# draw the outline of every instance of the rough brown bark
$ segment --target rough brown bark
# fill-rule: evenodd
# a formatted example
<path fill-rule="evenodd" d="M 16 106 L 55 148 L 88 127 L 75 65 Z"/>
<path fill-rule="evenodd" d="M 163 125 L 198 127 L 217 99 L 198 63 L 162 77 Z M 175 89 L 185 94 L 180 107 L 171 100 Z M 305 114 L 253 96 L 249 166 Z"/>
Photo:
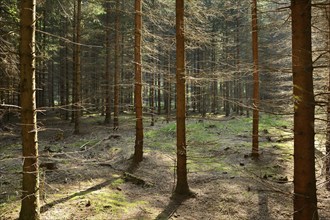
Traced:
<path fill-rule="evenodd" d="M 135 0 L 135 85 L 134 96 L 136 115 L 136 136 L 135 143 L 134 162 L 137 163 L 141 162 L 143 159 L 143 119 L 142 96 L 142 68 L 141 49 L 142 15 L 142 0 Z"/>
<path fill-rule="evenodd" d="M 186 130 L 185 120 L 186 116 L 185 83 L 185 57 L 184 18 L 184 0 L 176 0 L 176 63 L 176 102 L 176 112 L 177 134 L 177 182 L 175 190 L 175 193 L 180 194 L 189 194 L 190 192 L 187 179 L 187 169 Z"/>
<path fill-rule="evenodd" d="M 311 38 L 311 0 L 301 0 L 299 1 L 291 0 L 292 20 L 292 60 L 293 82 L 294 112 L 294 220 L 305 220 L 318 219 L 315 168 L 314 128 L 315 106 L 313 87 L 313 72 L 312 61 Z"/>
<path fill-rule="evenodd" d="M 259 82 L 258 51 L 258 34 L 257 13 L 257 0 L 253 0 L 252 5 L 252 39 L 253 61 L 253 113 L 253 121 L 252 142 L 252 156 L 256 158 L 259 156 L 259 142 L 258 138 L 259 122 L 259 98 L 260 100 L 259 93 Z"/>
<path fill-rule="evenodd" d="M 36 120 L 36 101 L 35 97 L 36 93 L 35 82 L 35 34 L 36 4 L 36 0 L 22 0 L 20 3 L 20 23 L 21 27 L 20 32 L 21 37 L 20 42 L 20 74 L 21 82 L 20 89 L 22 134 L 23 160 L 23 171 L 22 192 L 21 211 L 20 209 L 19 219 L 24 220 L 40 219 L 39 187 L 38 142 Z"/>

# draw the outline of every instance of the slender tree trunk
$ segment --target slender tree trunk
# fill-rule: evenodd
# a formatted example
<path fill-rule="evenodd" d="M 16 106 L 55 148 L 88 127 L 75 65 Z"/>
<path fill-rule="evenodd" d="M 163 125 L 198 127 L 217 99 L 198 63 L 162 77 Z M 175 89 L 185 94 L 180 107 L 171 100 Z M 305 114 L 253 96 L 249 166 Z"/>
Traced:
<path fill-rule="evenodd" d="M 21 37 L 20 42 L 20 83 L 21 81 L 20 90 L 21 112 L 22 134 L 23 160 L 23 170 L 22 193 L 21 208 L 19 216 L 19 219 L 24 220 L 36 220 L 40 219 L 39 187 L 39 176 L 38 153 L 37 121 L 36 108 L 35 64 L 35 32 L 36 10 L 36 0 L 22 0 L 20 3 L 20 23 L 21 27 L 20 32 Z"/>
<path fill-rule="evenodd" d="M 134 97 L 136 113 L 136 136 L 135 143 L 134 162 L 137 163 L 141 162 L 143 159 L 143 119 L 142 96 L 142 67 L 141 48 L 141 44 L 142 22 L 142 0 L 135 0 L 135 84 Z"/>
<path fill-rule="evenodd" d="M 311 38 L 311 0 L 303 0 L 297 1 L 291 0 L 292 20 L 292 60 L 293 82 L 294 112 L 294 220 L 310 219 L 317 220 L 318 218 L 316 188 L 315 165 L 314 131 L 315 103 L 313 89 L 313 72 L 312 61 Z"/>
<path fill-rule="evenodd" d="M 119 59 L 120 54 L 119 51 L 120 47 L 119 42 L 120 37 L 119 34 L 120 23 L 119 18 L 120 14 L 119 9 L 119 4 L 120 4 L 119 0 L 116 0 L 115 27 L 115 65 L 114 84 L 114 118 L 113 125 L 114 129 L 118 129 L 119 123 L 119 105 L 120 95 L 120 91 L 119 80 L 120 82 Z"/>
<path fill-rule="evenodd" d="M 225 115 L 227 118 L 230 114 L 231 110 L 231 105 L 229 101 L 230 95 L 230 79 L 229 77 L 224 81 L 223 86 L 225 98 L 224 101 L 224 107 Z M 227 63 L 230 63 L 229 58 L 229 35 L 228 31 L 229 27 L 228 21 L 225 21 L 225 42 L 225 59 Z M 227 71 L 229 71 L 229 65 L 227 65 Z"/>
<path fill-rule="evenodd" d="M 171 51 L 169 47 L 168 54 L 168 70 L 167 85 L 167 89 L 166 104 L 167 104 L 165 109 L 166 111 L 166 122 L 169 123 L 171 116 L 172 106 L 172 82 L 171 69 L 172 65 L 171 60 Z"/>
<path fill-rule="evenodd" d="M 105 120 L 104 122 L 105 124 L 109 124 L 111 120 L 111 111 L 110 104 L 111 106 L 110 91 L 110 64 L 111 60 L 110 55 L 110 29 L 110 22 L 111 10 L 110 3 L 108 0 L 105 4 L 106 10 L 106 54 L 105 73 L 105 99 Z"/>
<path fill-rule="evenodd" d="M 243 115 L 243 87 L 242 76 L 240 68 L 240 26 L 240 20 L 239 1 L 237 1 L 237 5 L 236 26 L 236 59 L 237 75 L 238 77 L 237 82 L 237 86 L 238 110 L 237 110 L 239 115 Z"/>
<path fill-rule="evenodd" d="M 75 113 L 75 106 L 74 102 L 76 101 L 75 96 L 76 87 L 75 74 L 76 62 L 75 64 L 76 58 L 76 45 L 73 44 L 72 51 L 72 90 L 72 107 L 71 122 L 74 123 Z M 76 34 L 77 16 L 77 0 L 74 0 L 73 7 L 73 12 L 72 33 L 72 41 L 75 42 L 76 42 Z"/>
<path fill-rule="evenodd" d="M 158 76 L 157 79 L 157 108 L 158 106 L 157 113 L 159 115 L 161 115 L 161 75 L 160 68 L 157 70 L 159 70 L 157 76 Z"/>
<path fill-rule="evenodd" d="M 259 143 L 258 139 L 259 121 L 259 86 L 258 53 L 258 35 L 257 14 L 257 0 L 253 0 L 252 5 L 252 38 L 253 60 L 253 84 L 254 82 L 253 91 L 253 123 L 252 144 L 252 156 L 256 158 L 260 157 L 259 156 Z"/>
<path fill-rule="evenodd" d="M 180 194 L 189 194 L 190 192 L 187 179 L 187 166 L 186 133 L 185 116 L 186 112 L 185 87 L 185 54 L 184 21 L 184 0 L 176 0 L 176 60 L 177 58 L 176 69 L 176 106 L 177 140 L 177 183 L 175 193 Z"/>
<path fill-rule="evenodd" d="M 69 59 L 68 54 L 69 56 L 69 49 L 68 44 L 69 43 L 65 42 L 65 106 L 66 104 L 65 109 L 66 109 L 65 114 L 65 120 L 69 120 L 69 112 L 68 110 L 70 102 L 70 86 L 69 81 L 70 83 L 69 76 Z M 68 25 L 68 21 L 66 18 L 66 26 L 65 30 L 66 34 L 66 38 L 68 38 L 68 28 L 67 28 L 69 24 Z"/>
<path fill-rule="evenodd" d="M 198 82 L 197 81 L 196 92 L 196 96 L 195 94 L 196 100 L 196 105 L 198 113 L 201 113 L 202 111 L 202 102 L 201 97 L 202 99 L 201 92 L 201 87 L 202 85 Z M 199 47 L 196 51 L 195 57 L 196 71 L 196 76 L 199 77 L 200 77 L 200 73 L 201 67 L 200 68 L 201 56 L 201 50 Z"/>
<path fill-rule="evenodd" d="M 150 126 L 154 126 L 155 122 L 155 88 L 154 90 L 155 86 L 155 72 L 152 72 L 150 78 L 151 76 L 150 91 L 149 89 L 150 105 L 151 121 Z"/>
<path fill-rule="evenodd" d="M 48 63 L 48 94 L 48 99 L 49 101 L 48 106 L 50 107 L 54 107 L 54 91 L 55 87 L 54 82 L 54 60 L 50 60 Z"/>
<path fill-rule="evenodd" d="M 75 84 L 74 99 L 75 97 L 74 106 L 75 106 L 74 110 L 75 114 L 74 119 L 74 133 L 79 135 L 80 131 L 80 127 L 81 107 L 81 78 L 81 60 L 80 53 L 81 47 L 80 49 L 81 31 L 81 0 L 77 0 L 77 11 L 76 38 L 76 47 L 75 54 L 76 52 L 75 59 L 75 71 L 74 78 Z"/>
<path fill-rule="evenodd" d="M 212 101 L 211 110 L 211 111 L 213 114 L 217 114 L 217 100 L 218 92 L 217 94 L 218 88 L 218 80 L 216 77 L 213 79 L 212 86 L 212 98 L 211 103 Z M 214 48 L 212 48 L 211 53 L 212 60 L 211 67 L 212 74 L 216 73 L 215 72 L 216 66 L 215 67 L 216 59 L 216 49 Z M 215 31 L 215 27 L 213 27 L 213 31 Z"/>
<path fill-rule="evenodd" d="M 60 103 L 61 107 L 60 110 L 60 114 L 61 118 L 65 118 L 65 114 L 67 112 L 63 109 L 65 109 L 66 102 L 65 97 L 66 99 L 66 87 L 65 89 L 66 81 L 66 57 L 65 44 L 67 44 L 63 41 L 61 41 L 61 46 L 59 56 L 60 54 L 59 60 L 60 58 L 60 72 L 59 85 Z M 62 21 L 61 20 L 62 26 L 62 32 L 63 30 L 62 36 L 65 36 L 66 34 L 66 19 L 65 17 L 61 17 Z"/>
<path fill-rule="evenodd" d="M 327 120 L 326 147 L 326 182 L 327 180 L 326 185 L 327 188 L 330 192 L 330 4 L 327 8 L 326 15 L 326 17 L 328 21 L 328 63 L 328 72 L 329 70 L 328 77 L 328 96 L 327 115 Z"/>

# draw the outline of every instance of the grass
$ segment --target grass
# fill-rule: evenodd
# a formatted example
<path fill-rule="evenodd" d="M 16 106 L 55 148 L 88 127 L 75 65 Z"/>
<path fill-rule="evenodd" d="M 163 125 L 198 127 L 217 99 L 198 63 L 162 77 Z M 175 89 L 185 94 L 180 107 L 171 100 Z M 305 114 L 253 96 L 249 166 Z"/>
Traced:
<path fill-rule="evenodd" d="M 187 120 L 186 124 L 188 153 L 188 159 L 187 161 L 189 172 L 227 172 L 235 175 L 242 171 L 242 168 L 253 171 L 258 170 L 258 175 L 281 173 L 281 169 L 271 163 L 275 161 L 267 161 L 262 164 L 254 163 L 249 163 L 247 159 L 244 159 L 244 155 L 250 153 L 251 144 L 252 122 L 252 118 L 240 117 L 219 121 L 205 120 L 202 122 L 195 120 Z M 159 128 L 150 128 L 145 133 L 145 139 L 150 145 L 150 151 L 157 150 L 175 156 L 176 137 L 176 126 L 175 122 L 171 122 Z M 265 132 L 269 135 L 281 135 L 286 136 L 290 133 L 283 131 L 287 128 L 291 126 L 290 122 L 281 116 L 262 114 L 259 123 L 260 136 Z M 292 147 L 290 142 L 275 143 L 261 140 L 260 145 L 261 152 L 265 151 L 265 154 L 272 154 L 282 159 L 282 161 L 288 161 L 292 160 Z M 246 165 L 240 167 L 240 161 L 243 161 Z M 230 152 L 225 152 L 228 148 Z M 266 155 L 264 160 L 268 160 Z"/>
<path fill-rule="evenodd" d="M 97 214 L 108 210 L 111 209 L 112 214 L 117 216 L 119 217 L 125 214 L 130 209 L 146 204 L 146 202 L 141 200 L 134 201 L 130 201 L 126 196 L 125 194 L 119 191 L 115 191 L 108 188 L 104 188 L 104 189 L 97 191 L 92 192 L 86 195 L 76 197 L 71 201 L 76 201 L 80 202 L 85 203 L 88 201 L 90 201 L 94 213 Z"/>
<path fill-rule="evenodd" d="M 245 158 L 244 155 L 249 153 L 251 148 L 251 141 L 252 119 L 244 117 L 231 118 L 233 119 L 215 121 L 213 120 L 205 120 L 202 122 L 192 119 L 187 120 L 186 127 L 187 133 L 188 169 L 190 174 L 224 175 L 228 173 L 228 177 L 253 174 L 260 176 L 267 175 L 271 175 L 275 177 L 282 175 L 285 168 L 284 164 L 288 161 L 292 161 L 292 149 L 291 142 L 285 142 L 277 143 L 264 141 L 260 143 L 260 148 L 265 152 L 260 161 L 253 161 L 249 158 Z M 76 196 L 70 200 L 70 206 L 81 205 L 83 210 L 86 210 L 84 201 L 90 201 L 91 205 L 90 210 L 95 218 L 105 219 L 110 217 L 101 215 L 111 211 L 111 217 L 114 216 L 119 219 L 132 209 L 136 209 L 141 206 L 151 206 L 140 198 L 133 200 L 128 197 L 124 191 L 116 190 L 125 182 L 119 175 L 115 174 L 114 179 L 109 185 L 101 189 Z M 150 152 L 155 151 L 173 158 L 176 156 L 176 125 L 174 121 L 167 124 L 156 123 L 154 127 L 145 126 L 144 140 L 146 152 Z M 285 130 L 291 126 L 290 122 L 280 116 L 268 115 L 263 114 L 260 118 L 260 131 L 265 130 L 271 135 L 290 135 Z M 117 144 L 130 144 L 134 143 L 134 139 L 130 135 L 117 142 L 109 142 L 115 145 L 108 149 L 108 154 L 119 154 L 123 149 Z M 85 138 L 70 143 L 66 143 L 67 147 L 74 148 L 78 148 L 84 145 L 92 146 L 96 144 L 99 140 L 93 138 L 89 140 Z M 18 209 L 19 205 L 17 197 L 13 196 L 4 203 L 0 204 L 0 212 L 5 212 L 10 206 L 13 210 Z M 129 116 L 125 116 L 122 123 L 126 122 L 131 123 L 133 117 Z M 276 166 L 280 158 L 283 162 L 282 166 Z M 13 166 L 11 172 L 16 171 L 16 166 Z M 245 162 L 243 166 L 239 165 L 241 161 Z M 52 194 L 52 197 L 57 198 L 57 194 Z M 53 146 L 60 147 L 60 143 Z"/>

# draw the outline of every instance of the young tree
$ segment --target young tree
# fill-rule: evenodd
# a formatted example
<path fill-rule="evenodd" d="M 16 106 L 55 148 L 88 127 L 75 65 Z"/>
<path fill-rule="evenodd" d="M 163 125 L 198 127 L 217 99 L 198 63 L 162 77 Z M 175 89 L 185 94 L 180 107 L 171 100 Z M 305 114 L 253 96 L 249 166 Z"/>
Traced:
<path fill-rule="evenodd" d="M 186 127 L 185 122 L 186 114 L 185 75 L 185 52 L 184 19 L 184 0 L 176 0 L 176 107 L 177 139 L 177 183 L 175 193 L 180 194 L 189 194 L 190 192 L 187 179 L 187 168 L 186 131 Z"/>
<path fill-rule="evenodd" d="M 21 39 L 20 40 L 20 75 L 21 81 L 20 90 L 21 112 L 22 134 L 23 160 L 22 198 L 21 207 L 19 218 L 23 220 L 27 219 L 40 219 L 39 188 L 38 144 L 36 118 L 36 101 L 35 94 L 36 90 L 35 85 L 35 32 L 36 10 L 36 0 L 22 0 L 20 3 L 20 23 L 21 27 L 20 32 Z"/>
<path fill-rule="evenodd" d="M 294 220 L 309 219 L 318 219 L 316 188 L 315 166 L 314 129 L 315 105 L 313 87 L 313 70 L 312 61 L 311 38 L 311 0 L 301 0 L 299 1 L 291 0 L 292 20 L 292 60 L 293 82 L 294 112 Z"/>
<path fill-rule="evenodd" d="M 137 163 L 141 162 L 143 159 L 143 119 L 142 96 L 142 70 L 141 47 L 141 43 L 142 21 L 142 0 L 135 0 L 135 85 L 134 96 L 136 116 L 136 136 L 135 143 L 134 162 Z"/>
<path fill-rule="evenodd" d="M 252 156 L 256 158 L 259 156 L 259 145 L 258 141 L 259 119 L 259 80 L 258 59 L 258 39 L 257 8 L 257 0 L 253 0 L 252 3 L 252 38 L 253 60 L 253 112 L 253 124 L 252 145 Z"/>

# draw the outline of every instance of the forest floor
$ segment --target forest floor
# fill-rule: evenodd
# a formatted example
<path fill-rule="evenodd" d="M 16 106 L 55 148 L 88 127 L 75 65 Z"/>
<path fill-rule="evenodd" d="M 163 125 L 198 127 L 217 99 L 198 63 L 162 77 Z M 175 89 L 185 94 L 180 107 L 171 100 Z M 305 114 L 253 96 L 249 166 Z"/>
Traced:
<path fill-rule="evenodd" d="M 250 157 L 251 145 L 251 118 L 214 116 L 202 120 L 192 116 L 187 119 L 188 167 L 188 179 L 190 188 L 195 194 L 190 198 L 171 198 L 175 183 L 175 133 L 175 122 L 166 123 L 161 117 L 157 118 L 155 126 L 150 126 L 150 118 L 145 119 L 144 160 L 131 176 L 127 171 L 130 165 L 134 147 L 135 122 L 133 115 L 122 115 L 120 119 L 121 127 L 116 131 L 102 123 L 103 118 L 96 116 L 85 116 L 82 120 L 80 135 L 73 135 L 73 125 L 66 121 L 60 119 L 54 114 L 39 117 L 39 125 L 42 129 L 39 133 L 39 143 L 41 168 L 40 175 L 41 209 L 42 219 L 50 220 L 75 219 L 93 219 L 97 220 L 120 219 L 177 219 L 270 220 L 292 219 L 293 213 L 292 203 L 293 179 L 292 132 L 291 121 L 277 116 L 262 115 L 260 123 L 260 159 L 254 160 Z M 20 131 L 18 123 L 11 122 L 6 125 L 6 131 L 0 132 L 0 219 L 17 219 L 20 207 L 21 157 Z M 322 148 L 317 154 L 317 166 L 319 211 L 320 219 L 330 219 L 330 194 L 324 189 L 323 160 Z M 323 141 L 317 141 L 320 146 Z"/>

